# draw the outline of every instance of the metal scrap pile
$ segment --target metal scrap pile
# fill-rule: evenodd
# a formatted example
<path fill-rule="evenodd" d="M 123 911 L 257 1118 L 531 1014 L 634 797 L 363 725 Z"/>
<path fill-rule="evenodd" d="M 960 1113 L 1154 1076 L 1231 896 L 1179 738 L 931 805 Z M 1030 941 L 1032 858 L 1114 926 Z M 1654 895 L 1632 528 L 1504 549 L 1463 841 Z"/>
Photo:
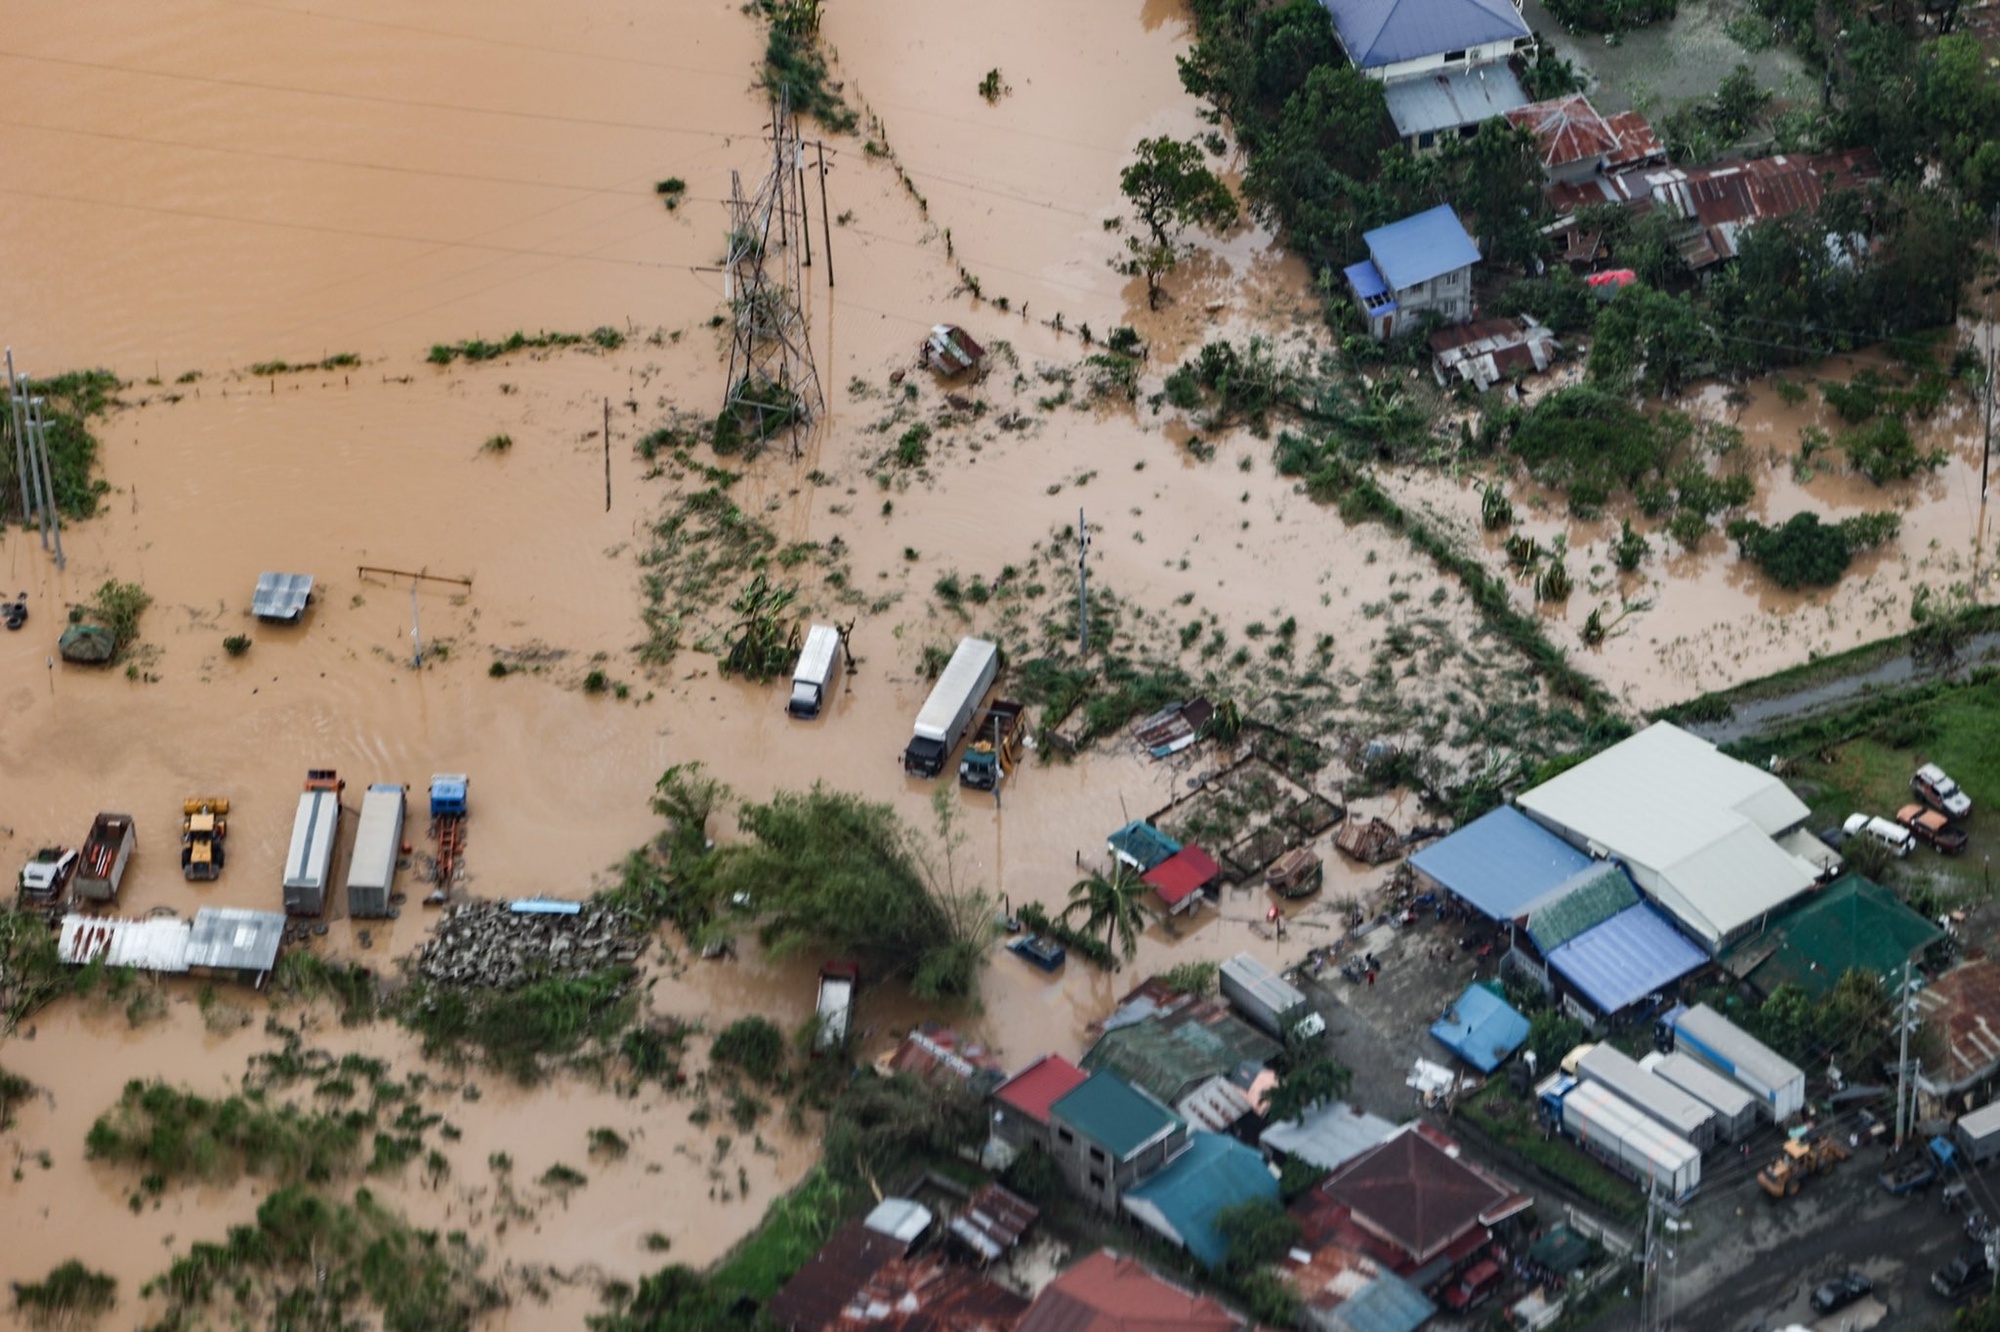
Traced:
<path fill-rule="evenodd" d="M 576 915 L 515 915 L 507 902 L 472 900 L 453 905 L 442 916 L 433 935 L 416 953 L 417 973 L 425 980 L 455 986 L 510 989 L 547 976 L 580 976 L 638 960 L 648 941 L 646 936 L 629 932 L 620 914 L 586 903 Z"/>

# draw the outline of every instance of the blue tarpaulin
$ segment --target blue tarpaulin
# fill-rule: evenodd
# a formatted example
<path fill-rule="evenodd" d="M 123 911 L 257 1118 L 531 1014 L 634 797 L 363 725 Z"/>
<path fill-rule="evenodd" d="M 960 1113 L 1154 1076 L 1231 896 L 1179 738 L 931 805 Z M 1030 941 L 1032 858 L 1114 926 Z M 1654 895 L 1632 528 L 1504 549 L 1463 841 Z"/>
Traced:
<path fill-rule="evenodd" d="M 1707 962 L 1709 957 L 1652 905 L 1640 902 L 1568 941 L 1547 954 L 1548 964 L 1604 1014 L 1610 1015 L 1656 991 Z"/>
<path fill-rule="evenodd" d="M 1413 867 L 1493 920 L 1510 920 L 1594 863 L 1591 858 L 1513 808 L 1502 806 L 1409 857 Z"/>
<path fill-rule="evenodd" d="M 1432 1025 L 1430 1033 L 1444 1045 L 1483 1073 L 1490 1073 L 1526 1041 L 1530 1027 L 1528 1019 L 1508 1005 L 1499 993 L 1483 984 L 1471 984 L 1439 1021 Z"/>
<path fill-rule="evenodd" d="M 1182 850 L 1182 844 L 1141 820 L 1134 820 L 1110 834 L 1107 840 L 1108 849 L 1120 860 L 1143 872 L 1154 868 Z"/>

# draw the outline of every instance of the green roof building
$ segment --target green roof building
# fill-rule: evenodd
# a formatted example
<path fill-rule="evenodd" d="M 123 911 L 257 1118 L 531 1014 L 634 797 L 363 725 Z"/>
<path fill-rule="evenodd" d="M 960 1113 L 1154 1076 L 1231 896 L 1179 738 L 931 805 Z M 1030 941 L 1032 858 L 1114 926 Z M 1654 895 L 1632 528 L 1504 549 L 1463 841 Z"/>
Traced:
<path fill-rule="evenodd" d="M 1159 1101 L 1110 1072 L 1099 1072 L 1050 1106 L 1051 1151 L 1075 1189 L 1099 1207 L 1115 1211 L 1120 1193 L 1150 1178 L 1187 1147 L 1187 1124 Z"/>
<path fill-rule="evenodd" d="M 1764 928 L 1735 944 L 1721 959 L 1725 967 L 1767 995 L 1783 984 L 1797 984 L 1815 1001 L 1823 999 L 1849 970 L 1862 970 L 1887 979 L 1919 953 L 1943 937 L 1940 928 L 1899 901 L 1892 892 L 1860 876 L 1851 873 L 1772 917 Z"/>

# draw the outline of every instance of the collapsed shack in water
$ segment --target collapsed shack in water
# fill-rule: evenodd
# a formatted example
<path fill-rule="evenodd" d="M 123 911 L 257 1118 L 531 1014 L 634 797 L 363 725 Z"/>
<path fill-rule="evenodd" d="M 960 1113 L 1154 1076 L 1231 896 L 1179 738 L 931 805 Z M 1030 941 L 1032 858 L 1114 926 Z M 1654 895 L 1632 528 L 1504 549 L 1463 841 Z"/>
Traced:
<path fill-rule="evenodd" d="M 65 964 L 84 965 L 101 960 L 104 965 L 169 974 L 236 981 L 262 990 L 275 966 L 286 924 L 283 914 L 236 908 L 201 908 L 191 923 L 167 916 L 141 919 L 100 918 L 73 914 L 63 917 L 58 942 L 58 956 Z"/>
<path fill-rule="evenodd" d="M 579 903 L 573 913 L 516 910 L 512 901 L 467 900 L 450 907 L 441 915 L 433 936 L 416 951 L 414 968 L 422 979 L 447 986 L 512 989 L 544 977 L 588 975 L 608 967 L 634 964 L 646 948 L 648 937 L 631 931 L 623 914 L 591 903 Z"/>

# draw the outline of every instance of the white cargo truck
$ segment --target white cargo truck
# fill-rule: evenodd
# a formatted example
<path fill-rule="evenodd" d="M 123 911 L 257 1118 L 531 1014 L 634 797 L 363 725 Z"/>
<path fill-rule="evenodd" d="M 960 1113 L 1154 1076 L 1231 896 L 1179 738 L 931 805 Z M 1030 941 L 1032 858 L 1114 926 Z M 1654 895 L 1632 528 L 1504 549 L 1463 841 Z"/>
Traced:
<path fill-rule="evenodd" d="M 286 914 L 319 916 L 324 910 L 339 830 L 340 798 L 343 787 L 334 770 L 310 770 L 301 794 L 285 866 L 283 897 Z"/>
<path fill-rule="evenodd" d="M 1220 988 L 1224 996 L 1250 1021 L 1281 1041 L 1313 1039 L 1325 1031 L 1324 1019 L 1312 1009 L 1306 996 L 1250 953 L 1244 952 L 1222 963 L 1219 969 Z"/>
<path fill-rule="evenodd" d="M 998 672 L 998 650 L 992 642 L 968 637 L 962 639 L 919 713 L 904 758 L 904 770 L 911 775 L 929 778 L 941 775 Z"/>
<path fill-rule="evenodd" d="M 818 716 L 826 699 L 840 654 L 840 634 L 833 626 L 815 624 L 810 627 L 794 671 L 787 711 L 793 717 L 808 719 Z"/>
<path fill-rule="evenodd" d="M 398 861 L 400 857 L 406 809 L 406 789 L 396 784 L 371 784 L 364 794 L 347 877 L 348 914 L 354 918 L 387 917 L 391 910 L 390 900 Z"/>
<path fill-rule="evenodd" d="M 1714 1110 L 1695 1096 L 1645 1068 L 1611 1045 L 1598 1043 L 1577 1061 L 1576 1074 L 1584 1080 L 1600 1084 L 1653 1120 L 1703 1151 L 1713 1146 L 1717 1135 Z"/>
<path fill-rule="evenodd" d="M 1700 1185 L 1701 1154 L 1693 1145 L 1645 1115 L 1600 1084 L 1582 1081 L 1565 1073 L 1553 1074 L 1537 1086 L 1538 1101 L 1547 1120 L 1591 1155 L 1650 1190 L 1656 1188 L 1673 1201 L 1685 1200 Z"/>
<path fill-rule="evenodd" d="M 1675 1052 L 1687 1055 L 1740 1083 L 1758 1099 L 1760 1112 L 1768 1122 L 1783 1123 L 1801 1111 L 1804 1104 L 1804 1074 L 1801 1070 L 1703 1003 L 1689 1008 L 1676 1008 L 1667 1016 L 1674 1035 Z"/>

